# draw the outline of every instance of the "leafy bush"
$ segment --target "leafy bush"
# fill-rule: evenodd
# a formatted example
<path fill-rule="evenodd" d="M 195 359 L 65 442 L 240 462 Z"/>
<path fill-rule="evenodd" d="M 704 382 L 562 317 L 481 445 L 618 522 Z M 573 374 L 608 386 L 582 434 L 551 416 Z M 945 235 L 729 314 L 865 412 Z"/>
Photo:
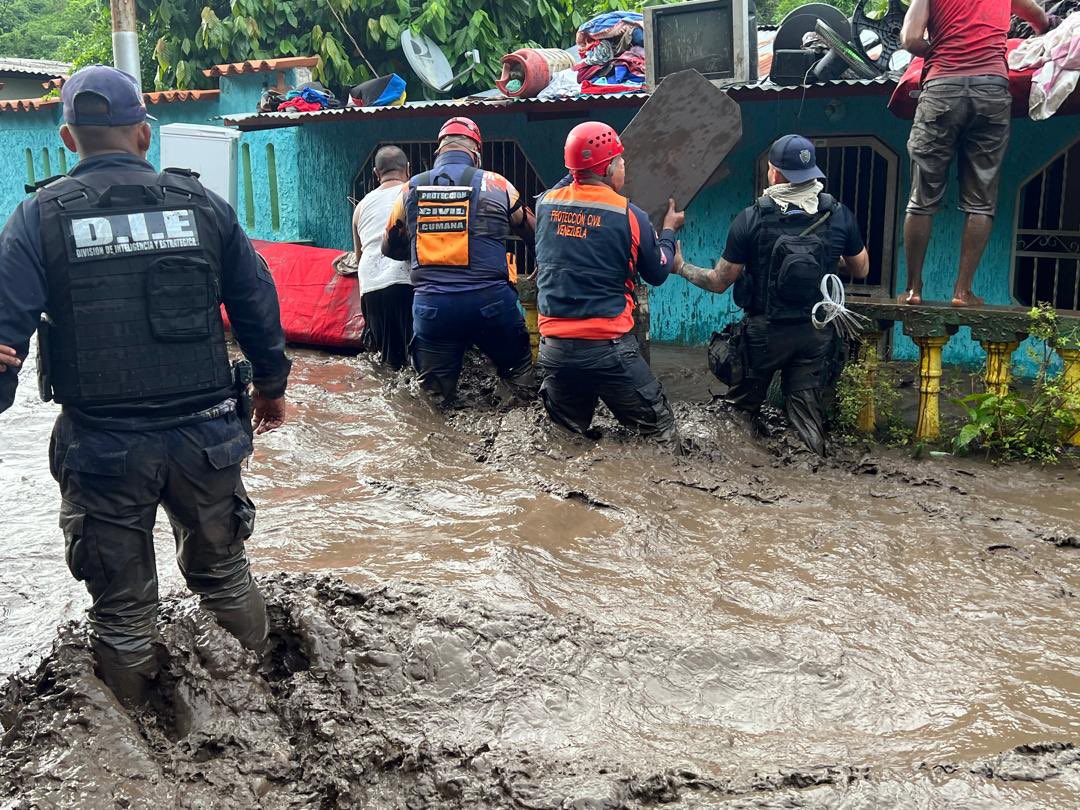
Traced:
<path fill-rule="evenodd" d="M 978 393 L 958 400 L 969 418 L 953 441 L 954 452 L 965 453 L 980 450 L 1005 458 L 1047 463 L 1055 462 L 1063 452 L 1063 441 L 1080 429 L 1080 391 L 1068 383 L 1063 373 L 1051 372 L 1055 350 L 1080 348 L 1080 340 L 1075 334 L 1061 335 L 1057 314 L 1051 306 L 1042 304 L 1030 311 L 1030 335 L 1042 341 L 1041 350 L 1030 350 L 1037 364 L 1037 374 L 1033 386 L 1027 391 L 1010 390 L 1007 394 Z"/>
<path fill-rule="evenodd" d="M 841 439 L 853 440 L 858 432 L 858 421 L 867 400 L 873 402 L 878 426 L 884 428 L 889 444 L 905 443 L 907 433 L 894 410 L 899 397 L 897 375 L 893 369 L 879 360 L 876 348 L 867 348 L 858 360 L 848 362 L 844 367 L 837 382 L 834 406 L 834 422 Z"/>

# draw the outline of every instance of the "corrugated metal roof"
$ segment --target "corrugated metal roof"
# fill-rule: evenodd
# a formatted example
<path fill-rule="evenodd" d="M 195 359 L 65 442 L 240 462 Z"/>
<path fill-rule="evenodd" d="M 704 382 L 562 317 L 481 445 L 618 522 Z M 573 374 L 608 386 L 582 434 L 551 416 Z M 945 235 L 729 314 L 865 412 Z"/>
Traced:
<path fill-rule="evenodd" d="M 834 91 L 855 88 L 880 88 L 882 92 L 891 91 L 898 83 L 896 78 L 885 75 L 872 79 L 839 79 L 826 82 L 795 86 L 778 85 L 768 81 L 755 84 L 737 85 L 726 88 L 734 97 L 740 98 L 758 96 L 765 96 L 782 93 L 792 93 L 801 95 L 805 92 L 808 97 L 819 97 L 830 94 Z"/>
<path fill-rule="evenodd" d="M 379 117 L 386 118 L 402 118 L 423 116 L 437 110 L 453 110 L 459 113 L 521 113 L 540 108 L 554 112 L 556 109 L 598 105 L 626 107 L 641 106 L 650 94 L 642 93 L 600 94 L 557 99 L 494 99 L 474 98 L 412 102 L 396 107 L 359 107 L 353 106 L 309 112 L 288 111 L 267 113 L 229 114 L 224 116 L 226 124 L 237 126 L 240 130 L 251 130 L 295 126 L 303 124 Z"/>
<path fill-rule="evenodd" d="M 597 106 L 639 107 L 648 99 L 649 93 L 636 93 L 589 95 L 558 99 L 472 99 L 413 102 L 397 107 L 347 107 L 308 112 L 289 112 L 230 114 L 224 116 L 226 123 L 245 131 L 368 118 L 403 118 L 425 116 L 434 111 L 453 110 L 461 113 L 488 114 L 506 114 L 528 112 L 534 110 L 552 111 Z M 874 79 L 835 80 L 830 82 L 801 86 L 781 86 L 766 82 L 728 86 L 724 89 L 737 101 L 751 101 L 798 97 L 813 98 L 859 95 L 888 95 L 896 85 L 896 79 L 885 76 Z"/>
<path fill-rule="evenodd" d="M 49 78 L 69 74 L 72 67 L 70 63 L 51 60 L 31 59 L 8 57 L 0 57 L 0 72 L 24 74 L 31 76 L 40 76 Z"/>

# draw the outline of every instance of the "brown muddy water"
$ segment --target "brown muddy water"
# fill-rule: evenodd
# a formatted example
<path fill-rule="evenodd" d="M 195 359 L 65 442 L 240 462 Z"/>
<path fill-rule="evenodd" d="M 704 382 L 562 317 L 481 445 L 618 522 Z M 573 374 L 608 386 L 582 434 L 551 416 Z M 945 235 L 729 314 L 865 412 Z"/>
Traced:
<path fill-rule="evenodd" d="M 1048 469 L 846 451 L 820 465 L 781 433 L 760 440 L 711 401 L 701 351 L 656 348 L 652 353 L 693 451 L 680 459 L 621 435 L 610 421 L 600 443 L 570 440 L 551 431 L 538 407 L 503 409 L 485 378 L 470 374 L 465 389 L 474 407 L 444 417 L 431 412 L 409 380 L 375 371 L 366 359 L 297 352 L 289 425 L 259 440 L 246 480 L 260 511 L 249 551 L 268 596 L 276 643 L 271 663 L 258 663 L 187 598 L 166 599 L 161 621 L 163 669 L 153 711 L 133 716 L 119 707 L 94 675 L 81 624 L 56 626 L 81 615 L 88 597 L 66 571 L 46 451 L 54 408 L 35 401 L 30 384 L 0 421 L 0 673 L 22 672 L 0 690 L 0 806 L 175 807 L 705 807 L 1080 807 L 1080 478 L 1075 463 Z M 164 519 L 157 542 L 164 592 L 179 586 Z"/>

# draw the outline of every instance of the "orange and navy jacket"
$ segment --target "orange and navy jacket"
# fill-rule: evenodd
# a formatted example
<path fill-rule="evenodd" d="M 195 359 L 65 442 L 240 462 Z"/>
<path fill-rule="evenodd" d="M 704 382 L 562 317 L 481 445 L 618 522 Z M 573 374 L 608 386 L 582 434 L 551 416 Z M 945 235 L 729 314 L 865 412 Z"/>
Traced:
<path fill-rule="evenodd" d="M 638 274 L 650 284 L 660 285 L 667 279 L 674 260 L 674 233 L 667 230 L 658 238 L 645 212 L 607 186 L 573 182 L 550 189 L 538 198 L 536 213 L 536 250 L 539 329 L 542 336 L 562 338 L 609 339 L 619 338 L 633 329 L 634 279 Z"/>
<path fill-rule="evenodd" d="M 438 157 L 430 172 L 412 177 L 392 209 L 387 228 L 391 247 L 411 258 L 411 282 L 417 292 L 464 292 L 505 284 L 511 280 L 507 259 L 507 240 L 510 234 L 510 216 L 520 204 L 519 193 L 510 182 L 497 173 L 474 169 L 468 153 L 449 150 Z M 409 242 L 408 254 L 394 241 L 406 238 Z"/>

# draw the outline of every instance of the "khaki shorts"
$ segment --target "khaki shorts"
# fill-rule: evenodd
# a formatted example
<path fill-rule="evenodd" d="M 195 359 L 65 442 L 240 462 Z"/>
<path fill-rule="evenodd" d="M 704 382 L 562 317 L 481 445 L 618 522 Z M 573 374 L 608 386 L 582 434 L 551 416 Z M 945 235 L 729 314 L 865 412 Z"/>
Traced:
<path fill-rule="evenodd" d="M 940 209 L 947 188 L 949 171 L 954 155 L 958 158 L 960 189 L 959 209 L 967 213 L 993 216 L 995 211 L 1000 170 L 1009 140 L 1011 108 L 1011 97 L 1005 79 L 996 84 L 995 77 L 958 77 L 936 79 L 926 83 L 920 95 L 908 143 L 912 166 L 912 189 L 907 211 L 914 214 L 931 215 Z"/>

